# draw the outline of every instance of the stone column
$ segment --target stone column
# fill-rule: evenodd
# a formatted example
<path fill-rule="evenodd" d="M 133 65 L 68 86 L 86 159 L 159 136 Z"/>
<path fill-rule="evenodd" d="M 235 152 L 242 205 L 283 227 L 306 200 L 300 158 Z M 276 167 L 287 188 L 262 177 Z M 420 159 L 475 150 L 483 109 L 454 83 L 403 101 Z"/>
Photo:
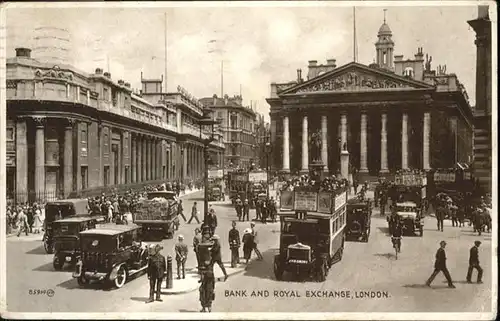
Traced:
<path fill-rule="evenodd" d="M 387 142 L 387 114 L 382 112 L 381 117 L 381 166 L 380 173 L 389 173 L 388 166 Z"/>
<path fill-rule="evenodd" d="M 289 126 L 289 117 L 284 115 L 283 122 L 283 166 L 282 170 L 285 172 L 290 172 L 290 160 L 289 149 L 290 145 Z"/>
<path fill-rule="evenodd" d="M 16 123 L 16 187 L 17 199 L 18 203 L 24 203 L 28 201 L 28 156 L 27 133 L 27 124 L 26 119 L 18 119 Z"/>
<path fill-rule="evenodd" d="M 183 155 L 183 160 L 182 158 L 183 164 L 182 178 L 184 181 L 187 177 L 187 168 L 188 164 L 187 153 L 187 146 L 185 145 L 183 146 L 184 150 Z"/>
<path fill-rule="evenodd" d="M 360 173 L 366 173 L 368 172 L 367 161 L 367 144 L 368 146 L 367 139 L 367 114 L 362 112 L 361 117 L 361 123 L 360 128 L 361 126 L 360 141 Z"/>
<path fill-rule="evenodd" d="M 429 170 L 431 169 L 430 164 L 430 137 L 431 117 L 430 112 L 425 112 L 424 114 L 423 125 L 423 169 L 425 170 Z"/>
<path fill-rule="evenodd" d="M 151 180 L 156 180 L 157 161 L 156 156 L 157 156 L 156 145 L 156 139 L 154 138 L 152 138 L 151 143 Z"/>
<path fill-rule="evenodd" d="M 143 153 L 142 152 L 142 136 L 140 135 L 135 135 L 136 141 L 136 158 L 137 156 L 136 165 L 136 182 L 138 183 L 142 182 L 142 170 L 143 166 L 142 157 Z"/>
<path fill-rule="evenodd" d="M 36 127 L 35 142 L 35 191 L 37 200 L 45 198 L 45 139 L 44 134 L 45 119 L 42 117 L 36 117 L 34 119 Z"/>
<path fill-rule="evenodd" d="M 321 135 L 322 133 L 322 138 L 321 143 L 322 141 L 321 148 L 321 158 L 324 165 L 324 172 L 328 172 L 329 171 L 328 166 L 328 141 L 327 136 L 328 138 L 327 125 L 327 116 L 322 114 L 321 119 L 321 124 L 322 130 Z"/>
<path fill-rule="evenodd" d="M 408 169 L 408 115 L 407 113 L 403 113 L 402 120 L 402 149 L 401 147 L 402 155 L 402 169 Z"/>
<path fill-rule="evenodd" d="M 303 116 L 302 127 L 302 166 L 301 170 L 304 172 L 308 172 L 309 170 L 309 162 L 308 164 L 309 158 L 308 137 L 308 121 L 307 116 Z"/>
<path fill-rule="evenodd" d="M 152 138 L 150 137 L 148 137 L 147 144 L 148 166 L 148 169 L 147 174 L 148 180 L 152 180 L 153 178 L 152 174 L 153 170 L 153 166 L 152 159 L 153 161 L 152 148 Z"/>
<path fill-rule="evenodd" d="M 64 137 L 64 157 L 63 161 L 64 167 L 64 197 L 68 197 L 71 192 L 73 188 L 73 128 L 75 121 L 71 119 L 68 119 L 68 122 L 65 128 Z"/>
<path fill-rule="evenodd" d="M 137 182 L 136 175 L 136 170 L 137 162 L 136 155 L 137 157 L 136 146 L 136 136 L 134 133 L 130 133 L 131 146 L 130 165 L 130 181 L 131 183 L 135 183 Z"/>
<path fill-rule="evenodd" d="M 145 182 L 147 179 L 147 153 L 146 136 L 142 135 L 141 137 L 142 145 L 142 164 L 141 162 L 142 171 L 141 182 Z"/>

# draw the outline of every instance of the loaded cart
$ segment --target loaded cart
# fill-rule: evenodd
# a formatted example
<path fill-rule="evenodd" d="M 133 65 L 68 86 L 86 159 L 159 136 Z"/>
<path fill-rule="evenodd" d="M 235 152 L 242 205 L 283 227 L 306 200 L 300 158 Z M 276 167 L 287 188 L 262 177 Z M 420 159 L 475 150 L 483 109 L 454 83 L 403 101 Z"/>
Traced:
<path fill-rule="evenodd" d="M 146 235 L 152 235 L 169 238 L 173 238 L 174 232 L 174 221 L 178 214 L 178 203 L 175 192 L 169 191 L 148 192 L 148 199 L 142 201 L 137 204 L 133 217 L 134 223 L 142 227 L 142 232 Z"/>
<path fill-rule="evenodd" d="M 320 282 L 325 281 L 330 267 L 336 262 L 342 259 L 344 247 L 344 230 L 346 223 L 347 190 L 343 188 L 332 192 L 328 191 L 320 191 L 306 187 L 298 188 L 293 191 L 283 191 L 280 200 L 280 221 L 281 225 L 279 253 L 274 259 L 274 273 L 277 280 L 282 280 L 284 272 L 289 272 L 300 278 L 310 277 Z"/>

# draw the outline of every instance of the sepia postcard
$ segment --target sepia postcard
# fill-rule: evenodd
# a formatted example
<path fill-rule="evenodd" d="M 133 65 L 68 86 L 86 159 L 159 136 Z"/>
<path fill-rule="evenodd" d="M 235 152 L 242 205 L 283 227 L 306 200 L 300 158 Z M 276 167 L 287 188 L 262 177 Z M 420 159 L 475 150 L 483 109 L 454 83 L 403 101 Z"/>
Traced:
<path fill-rule="evenodd" d="M 0 8 L 0 314 L 4 319 L 99 319 L 468 320 L 496 320 L 498 300 L 497 103 L 497 4 L 492 1 L 202 1 L 198 2 L 88 2 L 4 3 Z"/>

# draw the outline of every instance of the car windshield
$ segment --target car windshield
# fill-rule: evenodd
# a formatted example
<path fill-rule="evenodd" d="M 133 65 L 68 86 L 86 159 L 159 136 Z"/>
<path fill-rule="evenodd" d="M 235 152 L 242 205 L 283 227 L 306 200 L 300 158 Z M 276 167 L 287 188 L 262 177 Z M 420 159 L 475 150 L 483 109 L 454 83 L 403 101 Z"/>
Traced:
<path fill-rule="evenodd" d="M 52 222 L 56 220 L 63 219 L 70 216 L 76 215 L 75 210 L 73 204 L 47 204 L 46 211 L 45 216 L 46 214 L 46 219 L 48 222 Z"/>
<path fill-rule="evenodd" d="M 62 235 L 60 236 L 67 235 L 65 236 L 72 235 L 77 235 L 80 231 L 80 224 L 70 223 L 59 223 L 55 224 L 54 229 L 55 235 Z"/>
<path fill-rule="evenodd" d="M 94 235 L 88 234 L 90 235 L 82 235 L 81 240 L 82 250 L 92 252 L 114 252 L 117 248 L 117 236 L 115 235 L 111 236 L 107 235 Z"/>
<path fill-rule="evenodd" d="M 284 222 L 283 233 L 296 235 L 297 241 L 306 244 L 310 244 L 316 240 L 318 231 L 318 225 L 314 223 L 294 222 Z"/>

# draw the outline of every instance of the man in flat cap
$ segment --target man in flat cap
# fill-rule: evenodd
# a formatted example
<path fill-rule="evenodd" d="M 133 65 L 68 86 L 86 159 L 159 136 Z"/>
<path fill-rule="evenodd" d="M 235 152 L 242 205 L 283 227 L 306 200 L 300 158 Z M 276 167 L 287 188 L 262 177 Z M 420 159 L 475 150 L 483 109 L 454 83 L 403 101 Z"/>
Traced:
<path fill-rule="evenodd" d="M 220 238 L 218 235 L 213 235 L 211 239 L 213 243 L 212 247 L 211 248 L 211 263 L 212 267 L 216 262 L 218 264 L 223 273 L 225 278 L 224 281 L 227 280 L 228 276 L 226 270 L 222 261 Z"/>
<path fill-rule="evenodd" d="M 483 269 L 481 267 L 479 263 L 479 256 L 478 249 L 481 244 L 481 241 L 475 240 L 474 245 L 470 250 L 469 262 L 469 266 L 466 279 L 467 279 L 467 283 L 472 283 L 471 278 L 472 278 L 473 268 L 477 269 L 478 272 L 477 283 L 481 284 L 482 282 Z"/>
<path fill-rule="evenodd" d="M 161 295 L 161 284 L 164 278 L 166 271 L 166 264 L 165 257 L 159 252 L 162 248 L 158 243 L 154 247 L 150 245 L 150 254 L 149 258 L 148 263 L 147 273 L 150 284 L 150 291 L 149 298 L 145 303 L 150 303 L 154 301 L 154 295 L 156 292 L 156 301 L 162 302 Z"/>
<path fill-rule="evenodd" d="M 448 284 L 448 287 L 453 288 L 455 288 L 449 272 L 446 266 L 446 257 L 445 248 L 447 243 L 445 241 L 441 241 L 440 243 L 440 247 L 437 251 L 435 257 L 436 258 L 434 266 L 434 270 L 432 274 L 429 278 L 426 283 L 426 285 L 430 287 L 431 284 L 434 279 L 439 272 L 442 271 L 447 280 Z"/>

